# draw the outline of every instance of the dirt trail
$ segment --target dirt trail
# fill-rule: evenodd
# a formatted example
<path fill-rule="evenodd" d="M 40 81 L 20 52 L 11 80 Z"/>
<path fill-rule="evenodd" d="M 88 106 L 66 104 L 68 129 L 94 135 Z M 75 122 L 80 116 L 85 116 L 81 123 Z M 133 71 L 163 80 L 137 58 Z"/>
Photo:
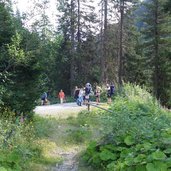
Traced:
<path fill-rule="evenodd" d="M 62 104 L 58 104 L 43 106 L 37 106 L 34 111 L 37 114 L 43 117 L 51 116 L 52 117 L 65 119 L 71 116 L 75 116 L 76 117 L 80 111 L 87 110 L 87 106 L 79 106 L 75 103 L 66 103 Z M 56 151 L 57 155 L 61 157 L 63 160 L 63 162 L 55 167 L 49 170 L 56 171 L 78 171 L 78 154 L 80 153 L 80 149 L 79 146 L 74 146 L 71 148 L 67 149 L 63 149 L 63 148 L 58 146 L 58 150 Z"/>
<path fill-rule="evenodd" d="M 57 165 L 56 168 L 53 169 L 53 171 L 78 171 L 78 165 L 77 156 L 79 152 L 78 149 L 73 149 L 66 151 L 62 151 L 60 154 L 63 159 L 63 160 L 62 164 Z"/>

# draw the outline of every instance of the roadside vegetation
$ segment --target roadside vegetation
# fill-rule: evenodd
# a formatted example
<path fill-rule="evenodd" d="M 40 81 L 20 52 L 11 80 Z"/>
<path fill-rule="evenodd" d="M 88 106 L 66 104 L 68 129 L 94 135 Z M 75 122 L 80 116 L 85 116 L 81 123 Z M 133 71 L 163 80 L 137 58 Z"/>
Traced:
<path fill-rule="evenodd" d="M 2 113 L 1 112 L 0 127 L 0 171 L 23 171 L 35 170 L 35 171 L 39 170 L 38 167 L 41 170 L 46 169 L 47 164 L 48 165 L 54 165 L 59 162 L 60 162 L 60 157 L 52 155 L 53 150 L 56 148 L 56 144 L 46 139 L 46 133 L 48 132 L 42 133 L 42 132 L 48 130 L 42 130 L 43 126 L 47 126 L 43 124 L 41 128 L 34 127 L 37 125 L 38 121 L 34 119 L 29 121 L 27 119 L 23 122 L 20 121 L 20 118 L 15 118 L 14 113 L 7 110 Z M 4 117 L 8 115 L 11 118 L 7 117 Z"/>
<path fill-rule="evenodd" d="M 107 170 L 112 171 L 110 170 L 121 171 L 119 170 L 128 171 L 167 171 L 171 169 L 171 129 L 170 130 L 171 119 L 170 112 L 162 108 L 158 102 L 146 91 L 142 89 L 138 86 L 134 86 L 127 84 L 122 91 L 122 93 L 115 97 L 114 103 L 112 105 L 110 109 L 114 113 L 99 113 L 98 119 L 101 123 L 100 129 L 104 130 L 101 139 L 97 141 L 92 141 L 89 145 L 84 154 L 83 157 L 87 164 L 91 166 L 95 169 Z"/>

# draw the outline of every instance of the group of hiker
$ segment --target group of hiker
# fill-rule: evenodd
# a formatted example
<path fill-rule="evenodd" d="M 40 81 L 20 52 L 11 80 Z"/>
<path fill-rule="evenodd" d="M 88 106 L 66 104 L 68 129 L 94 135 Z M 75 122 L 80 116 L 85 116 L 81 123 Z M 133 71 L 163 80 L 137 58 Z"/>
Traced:
<path fill-rule="evenodd" d="M 95 90 L 93 93 L 92 87 L 90 83 L 88 83 L 82 88 L 78 88 L 76 85 L 74 93 L 74 98 L 77 104 L 77 105 L 81 106 L 83 104 L 87 105 L 89 103 L 90 99 L 90 97 L 94 95 L 96 98 L 96 104 L 98 105 L 100 102 L 100 97 L 102 92 L 102 88 L 101 87 L 96 85 Z M 111 103 L 112 99 L 111 101 L 112 96 L 114 93 L 115 89 L 114 84 L 107 84 L 105 89 L 107 94 L 107 102 L 110 103 Z"/>
<path fill-rule="evenodd" d="M 90 99 L 90 95 L 93 95 L 94 94 L 92 90 L 92 87 L 90 83 L 88 83 L 84 86 L 86 87 L 80 88 L 79 89 L 76 85 L 74 93 L 74 98 L 77 104 L 77 105 L 81 106 L 82 104 L 86 104 L 88 103 Z"/>
<path fill-rule="evenodd" d="M 98 105 L 100 102 L 100 97 L 102 92 L 102 88 L 101 87 L 96 85 L 94 92 L 90 83 L 86 83 L 85 87 L 78 88 L 80 87 L 76 86 L 75 87 L 74 94 L 74 98 L 78 106 L 85 105 L 87 105 L 89 103 L 91 95 L 96 97 L 96 104 Z M 114 93 L 115 89 L 114 84 L 107 84 L 105 89 L 107 97 L 107 103 L 111 103 L 111 98 Z M 65 94 L 63 90 L 61 89 L 59 93 L 57 93 L 57 96 L 60 100 L 60 102 L 62 105 L 65 99 Z M 42 96 L 41 97 L 41 105 L 46 105 L 48 101 L 47 99 L 48 97 L 48 93 L 44 92 Z"/>

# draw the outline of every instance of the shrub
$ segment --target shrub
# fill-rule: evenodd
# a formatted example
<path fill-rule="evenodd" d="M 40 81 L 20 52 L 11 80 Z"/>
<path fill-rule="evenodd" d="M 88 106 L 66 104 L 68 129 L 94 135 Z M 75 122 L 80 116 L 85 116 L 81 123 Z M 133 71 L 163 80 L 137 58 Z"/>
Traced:
<path fill-rule="evenodd" d="M 116 96 L 111 108 L 113 114 L 105 113 L 105 117 L 101 120 L 102 126 L 104 126 L 106 131 L 105 135 L 100 142 L 92 142 L 87 149 L 84 158 L 89 164 L 95 167 L 100 168 L 111 171 L 112 170 L 118 171 L 122 170 L 141 171 L 153 171 L 151 170 L 160 171 L 166 171 L 170 169 L 171 165 L 171 152 L 170 148 L 171 140 L 171 131 L 170 127 L 171 119 L 168 112 L 164 110 L 152 96 L 146 91 L 137 86 L 126 84 L 121 94 Z"/>
<path fill-rule="evenodd" d="M 35 139 L 34 128 L 31 122 L 27 123 L 15 122 L 15 120 L 14 113 L 9 111 L 10 110 L 6 110 L 1 114 L 0 125 L 0 164 L 1 168 L 8 170 L 17 170 L 15 171 L 25 170 L 28 166 L 30 161 L 37 156 L 37 157 L 41 155 L 41 151 L 38 145 L 34 144 Z M 5 113 L 6 114 L 11 117 L 5 117 Z"/>

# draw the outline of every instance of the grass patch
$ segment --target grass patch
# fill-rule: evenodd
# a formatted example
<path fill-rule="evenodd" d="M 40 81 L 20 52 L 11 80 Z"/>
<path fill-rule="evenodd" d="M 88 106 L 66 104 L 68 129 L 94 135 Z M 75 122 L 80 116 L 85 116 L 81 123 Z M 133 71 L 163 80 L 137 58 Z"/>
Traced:
<path fill-rule="evenodd" d="M 60 156 L 57 156 L 55 152 L 56 152 L 57 148 L 57 145 L 53 142 L 46 139 L 42 139 L 37 141 L 34 143 L 38 144 L 41 149 L 41 156 L 40 158 L 36 158 L 35 161 L 36 163 L 40 163 L 46 165 L 50 165 L 54 166 L 58 163 L 60 163 L 62 159 L 61 160 Z"/>

